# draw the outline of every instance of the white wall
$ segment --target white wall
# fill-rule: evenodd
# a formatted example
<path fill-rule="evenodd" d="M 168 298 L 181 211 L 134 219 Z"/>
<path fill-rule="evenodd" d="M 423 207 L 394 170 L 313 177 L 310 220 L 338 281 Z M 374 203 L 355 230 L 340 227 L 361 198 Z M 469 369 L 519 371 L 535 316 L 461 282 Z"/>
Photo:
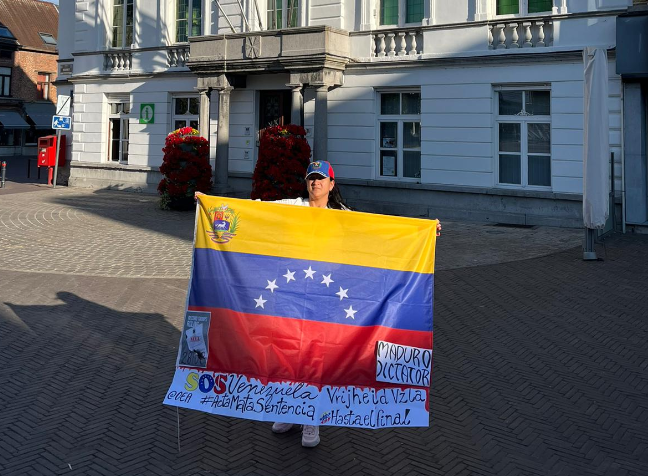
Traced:
<path fill-rule="evenodd" d="M 190 77 L 162 80 L 134 81 L 126 83 L 101 83 L 75 84 L 73 119 L 73 137 L 72 160 L 84 162 L 106 163 L 108 155 L 108 102 L 110 97 L 128 95 L 131 103 L 130 124 L 129 165 L 159 166 L 162 160 L 164 141 L 171 128 L 171 94 L 195 94 L 196 79 Z M 155 103 L 155 124 L 139 124 L 139 112 L 141 103 Z"/>
<path fill-rule="evenodd" d="M 415 87 L 420 85 L 422 100 L 422 170 L 421 183 L 486 187 L 496 186 L 497 178 L 494 84 L 550 84 L 552 100 L 552 183 L 554 192 L 582 193 L 583 119 L 583 66 L 581 62 L 563 63 L 549 64 L 509 65 L 418 69 L 407 72 L 346 74 L 345 86 L 329 93 L 329 159 L 336 167 L 339 177 L 362 179 L 380 178 L 377 174 L 376 111 L 376 90 L 391 87 Z M 617 163 L 615 174 L 618 188 L 620 183 L 620 136 L 621 82 L 610 62 L 610 144 Z"/>

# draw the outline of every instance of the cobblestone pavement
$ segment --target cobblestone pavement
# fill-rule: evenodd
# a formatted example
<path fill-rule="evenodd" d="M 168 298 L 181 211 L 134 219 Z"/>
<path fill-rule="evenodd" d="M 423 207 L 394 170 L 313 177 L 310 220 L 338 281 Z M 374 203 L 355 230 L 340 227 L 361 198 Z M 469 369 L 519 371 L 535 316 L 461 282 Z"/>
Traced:
<path fill-rule="evenodd" d="M 301 449 L 298 430 L 284 435 L 271 435 L 269 425 L 165 407 L 161 404 L 173 372 L 186 292 L 192 221 L 191 214 L 160 212 L 152 197 L 106 192 L 41 190 L 0 196 L 0 475 L 399 475 L 647 475 L 648 467 L 648 236 L 616 236 L 598 249 L 603 262 L 582 262 L 579 230 L 500 228 L 478 224 L 446 223 L 439 246 L 435 290 L 435 350 L 430 428 L 370 430 L 322 428 L 322 442 L 317 449 Z M 50 243 L 62 244 L 54 252 Z M 129 262 L 140 254 L 138 264 Z"/>
<path fill-rule="evenodd" d="M 193 213 L 161 211 L 155 196 L 110 191 L 96 192 L 58 187 L 54 190 L 39 188 L 37 192 L 0 196 L 0 250 L 9 251 L 2 256 L 2 269 L 11 270 L 97 276 L 185 278 L 189 275 L 194 222 Z M 491 224 L 444 222 L 443 239 L 439 242 L 437 269 L 448 269 L 518 260 L 544 255 L 579 245 L 582 235 L 580 230 L 561 228 L 538 227 L 533 229 L 496 227 Z"/>

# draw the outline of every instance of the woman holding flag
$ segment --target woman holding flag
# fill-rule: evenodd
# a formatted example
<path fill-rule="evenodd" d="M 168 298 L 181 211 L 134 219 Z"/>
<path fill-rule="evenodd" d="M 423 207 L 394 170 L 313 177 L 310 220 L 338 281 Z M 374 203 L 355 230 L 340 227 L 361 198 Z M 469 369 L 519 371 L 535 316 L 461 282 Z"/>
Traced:
<path fill-rule="evenodd" d="M 310 163 L 307 169 L 305 179 L 308 198 L 282 199 L 274 202 L 277 203 L 342 210 L 351 210 L 343 202 L 341 194 L 335 181 L 335 177 L 333 169 L 330 163 L 326 161 L 316 161 Z M 302 432 L 302 447 L 316 447 L 320 442 L 319 427 L 311 425 L 303 425 Z M 289 431 L 294 427 L 292 423 L 275 422 L 272 427 L 273 433 L 284 433 Z M 440 233 L 441 227 L 439 223 L 437 226 L 437 237 Z M 205 194 L 196 191 L 195 198 Z"/>

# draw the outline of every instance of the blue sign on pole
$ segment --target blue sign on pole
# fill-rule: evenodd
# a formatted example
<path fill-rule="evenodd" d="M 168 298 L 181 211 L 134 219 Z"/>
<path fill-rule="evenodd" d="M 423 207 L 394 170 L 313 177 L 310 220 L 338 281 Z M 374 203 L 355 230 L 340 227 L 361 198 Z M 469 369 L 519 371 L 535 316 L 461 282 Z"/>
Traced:
<path fill-rule="evenodd" d="M 58 116 L 54 115 L 52 121 L 52 129 L 70 130 L 71 128 L 71 117 L 69 116 Z"/>

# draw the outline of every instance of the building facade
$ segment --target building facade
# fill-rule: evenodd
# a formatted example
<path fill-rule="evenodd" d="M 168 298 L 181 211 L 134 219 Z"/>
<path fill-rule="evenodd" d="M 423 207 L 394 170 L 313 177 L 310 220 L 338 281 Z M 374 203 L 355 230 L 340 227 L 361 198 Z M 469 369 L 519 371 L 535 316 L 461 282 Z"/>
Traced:
<path fill-rule="evenodd" d="M 582 225 L 583 164 L 583 48 L 596 46 L 607 51 L 609 78 L 609 142 L 614 160 L 613 175 L 617 190 L 622 190 L 622 80 L 615 72 L 616 19 L 633 5 L 629 0 L 455 0 L 287 0 L 218 0 L 73 0 L 61 2 L 58 88 L 74 93 L 70 185 L 155 191 L 164 140 L 169 131 L 191 124 L 211 141 L 217 193 L 247 193 L 257 157 L 259 131 L 270 124 L 291 122 L 305 125 L 315 158 L 331 161 L 348 202 L 362 210 L 430 217 L 473 219 L 522 224 Z"/>
<path fill-rule="evenodd" d="M 51 120 L 55 112 L 56 88 L 53 83 L 56 79 L 58 67 L 57 61 L 58 11 L 56 5 L 36 0 L 0 0 L 0 155 L 35 155 L 38 137 L 51 134 Z"/>

